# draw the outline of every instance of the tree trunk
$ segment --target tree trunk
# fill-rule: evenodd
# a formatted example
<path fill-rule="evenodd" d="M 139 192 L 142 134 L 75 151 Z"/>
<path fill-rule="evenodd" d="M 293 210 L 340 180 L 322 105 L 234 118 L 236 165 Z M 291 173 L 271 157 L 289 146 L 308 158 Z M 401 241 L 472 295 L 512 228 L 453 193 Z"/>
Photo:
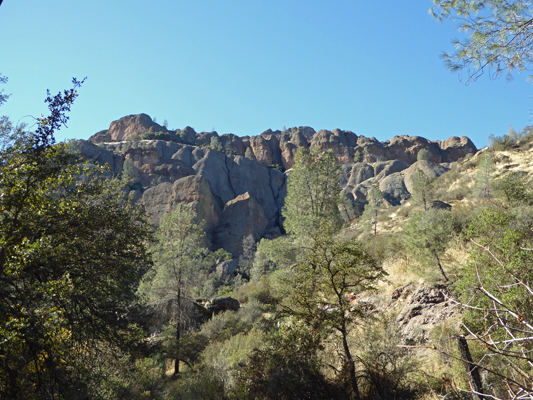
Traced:
<path fill-rule="evenodd" d="M 175 365 L 174 376 L 179 377 L 179 365 L 180 343 L 181 318 L 181 275 L 178 280 L 177 304 L 178 307 L 176 329 L 176 346 Z"/>
<path fill-rule="evenodd" d="M 350 382 L 354 395 L 354 400 L 360 400 L 360 395 L 359 393 L 357 379 L 355 373 L 355 365 L 350 352 L 347 341 L 347 335 L 346 328 L 347 327 L 343 326 L 342 333 L 343 345 L 347 361 L 349 369 Z"/>
<path fill-rule="evenodd" d="M 434 253 L 437 260 L 438 265 L 443 276 L 447 282 L 449 281 L 440 262 L 440 260 L 435 250 Z"/>
<path fill-rule="evenodd" d="M 481 400 L 484 399 L 480 375 L 477 365 L 473 363 L 467 342 L 464 336 L 461 335 L 458 339 L 458 345 L 463 362 L 467 372 L 470 377 L 470 385 L 472 390 L 479 394 L 474 395 Z"/>

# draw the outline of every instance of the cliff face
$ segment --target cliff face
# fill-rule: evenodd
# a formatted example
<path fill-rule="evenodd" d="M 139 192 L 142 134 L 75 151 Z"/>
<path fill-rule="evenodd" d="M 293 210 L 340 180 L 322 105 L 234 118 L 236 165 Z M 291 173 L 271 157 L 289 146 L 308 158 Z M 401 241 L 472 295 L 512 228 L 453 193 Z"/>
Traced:
<path fill-rule="evenodd" d="M 192 203 L 206 223 L 208 243 L 211 248 L 223 248 L 238 256 L 241 250 L 243 238 L 251 233 L 257 240 L 263 237 L 275 237 L 281 234 L 281 212 L 286 192 L 286 175 L 273 166 L 289 169 L 294 165 L 294 157 L 298 148 L 318 147 L 324 150 L 332 150 L 341 165 L 341 183 L 345 196 L 352 204 L 353 213 L 360 213 L 366 203 L 366 195 L 372 185 L 379 185 L 390 205 L 396 205 L 409 198 L 414 171 L 421 169 L 430 177 L 438 176 L 448 169 L 449 164 L 466 155 L 478 151 L 467 137 L 452 137 L 445 141 L 429 141 L 421 137 L 396 136 L 389 141 L 383 142 L 337 129 L 332 131 L 322 130 L 317 132 L 309 127 L 292 128 L 282 132 L 268 130 L 257 136 L 241 137 L 231 134 L 219 135 L 215 132 L 197 134 L 191 127 L 172 132 L 155 123 L 145 114 L 128 116 L 113 122 L 108 130 L 99 132 L 86 141 L 78 141 L 78 145 L 84 157 L 101 164 L 108 164 L 114 174 L 121 174 L 125 158 L 133 159 L 138 188 L 130 194 L 143 202 L 152 223 L 157 224 L 164 213 L 172 209 L 180 202 Z M 159 132 L 170 140 L 139 140 L 146 134 Z M 218 137 L 224 153 L 205 147 L 211 143 L 213 137 Z M 417 162 L 417 154 L 422 149 L 428 149 L 431 160 Z M 245 153 L 256 161 L 244 157 Z"/>

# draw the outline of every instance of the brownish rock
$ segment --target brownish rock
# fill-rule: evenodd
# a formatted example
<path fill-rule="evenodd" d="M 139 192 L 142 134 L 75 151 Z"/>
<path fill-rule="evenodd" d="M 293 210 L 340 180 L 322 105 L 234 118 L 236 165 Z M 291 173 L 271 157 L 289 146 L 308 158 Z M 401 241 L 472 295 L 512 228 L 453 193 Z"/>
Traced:
<path fill-rule="evenodd" d="M 477 148 L 469 138 L 464 136 L 458 137 L 454 136 L 440 143 L 440 147 L 444 154 L 444 161 L 448 162 L 452 162 L 464 157 L 468 154 L 474 154 L 477 152 Z"/>
<path fill-rule="evenodd" d="M 388 152 L 388 159 L 392 160 L 396 159 L 404 162 L 410 165 L 417 161 L 418 152 L 423 149 L 427 149 L 430 154 L 430 161 L 437 163 L 444 162 L 440 149 L 439 143 L 430 141 L 422 137 L 402 135 L 400 136 L 394 136 L 386 147 Z"/>
<path fill-rule="evenodd" d="M 136 115 L 131 115 L 124 117 L 112 122 L 106 134 L 104 135 L 100 132 L 89 139 L 89 141 L 95 142 L 96 141 L 105 141 L 101 139 L 106 137 L 107 141 L 123 141 L 127 140 L 134 135 L 137 135 L 140 139 L 143 134 L 150 132 L 167 132 L 166 128 L 152 121 L 151 117 L 146 114 L 138 114 Z"/>
<path fill-rule="evenodd" d="M 183 203 L 192 204 L 201 220 L 205 220 L 206 224 L 206 229 L 210 229 L 219 223 L 221 211 L 204 177 L 192 175 L 178 180 L 173 184 L 165 182 L 146 190 L 143 194 L 143 201 L 149 220 L 153 225 L 157 225 L 165 213 L 172 212 L 179 203 Z"/>

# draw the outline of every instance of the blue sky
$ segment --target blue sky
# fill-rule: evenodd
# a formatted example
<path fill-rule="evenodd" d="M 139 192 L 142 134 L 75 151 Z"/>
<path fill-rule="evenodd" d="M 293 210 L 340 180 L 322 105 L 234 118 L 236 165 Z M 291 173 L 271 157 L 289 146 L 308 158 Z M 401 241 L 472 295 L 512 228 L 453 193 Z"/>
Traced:
<path fill-rule="evenodd" d="M 198 132 L 216 130 L 219 134 L 256 135 L 267 129 L 307 125 L 317 129 L 346 129 L 361 135 L 386 140 L 400 134 L 417 135 L 433 140 L 444 140 L 451 136 L 467 135 L 480 147 L 486 144 L 489 134 L 504 135 L 511 124 L 516 130 L 533 123 L 529 118 L 533 105 L 533 88 L 524 75 L 515 75 L 513 81 L 491 80 L 485 75 L 468 87 L 444 67 L 438 55 L 452 49 L 451 40 L 458 35 L 452 22 L 440 24 L 427 13 L 432 1 L 286 0 L 155 0 L 151 1 L 125 0 L 5 0 L 0 7 L 0 73 L 10 78 L 4 89 L 13 95 L 0 110 L 0 114 L 31 125 L 35 117 L 47 111 L 43 102 L 48 88 L 53 94 L 69 86 L 72 77 L 87 78 L 70 116 L 69 128 L 58 133 L 58 139 L 89 137 L 122 116 L 144 112 L 161 123 L 166 119 L 171 129 L 193 126 Z"/>

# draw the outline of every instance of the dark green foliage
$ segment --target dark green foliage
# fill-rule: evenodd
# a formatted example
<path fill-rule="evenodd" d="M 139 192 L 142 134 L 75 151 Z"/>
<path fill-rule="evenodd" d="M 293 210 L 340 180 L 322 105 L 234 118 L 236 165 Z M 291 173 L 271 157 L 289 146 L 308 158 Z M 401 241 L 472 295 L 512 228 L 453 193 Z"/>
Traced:
<path fill-rule="evenodd" d="M 281 278 L 283 284 L 280 295 L 280 306 L 283 313 L 304 322 L 312 331 L 316 330 L 320 334 L 337 336 L 342 345 L 340 352 L 345 366 L 346 382 L 353 392 L 356 399 L 359 398 L 357 378 L 355 374 L 354 359 L 348 344 L 349 325 L 366 314 L 361 306 L 355 306 L 350 302 L 349 295 L 374 290 L 377 282 L 387 274 L 364 249 L 359 243 L 345 240 L 333 241 L 328 235 L 315 238 L 302 261 Z"/>
<path fill-rule="evenodd" d="M 430 154 L 429 150 L 425 149 L 421 149 L 417 154 L 417 161 L 430 161 Z"/>
<path fill-rule="evenodd" d="M 212 136 L 211 139 L 209 147 L 210 148 L 215 151 L 220 152 L 224 152 L 224 148 L 218 136 Z"/>
<path fill-rule="evenodd" d="M 126 183 L 130 184 L 136 181 L 137 179 L 137 172 L 135 168 L 133 159 L 131 158 L 126 158 L 124 161 L 122 170 L 121 177 Z"/>
<path fill-rule="evenodd" d="M 40 119 L 37 132 L 26 132 L 11 125 L 7 119 L 2 119 L 2 151 L 0 157 L 0 309 L 0 398 L 19 399 L 69 399 L 99 397 L 105 385 L 105 377 L 114 359 L 108 354 L 122 354 L 134 349 L 138 333 L 126 318 L 128 306 L 138 301 L 135 294 L 137 282 L 150 264 L 146 251 L 146 243 L 150 238 L 150 231 L 142 211 L 124 200 L 121 183 L 102 179 L 103 170 L 74 163 L 75 155 L 68 152 L 65 144 L 54 145 L 54 132 L 68 120 L 66 114 L 76 95 L 76 80 L 73 89 L 47 99 L 51 113 L 49 117 Z"/>
<path fill-rule="evenodd" d="M 511 127 L 509 127 L 508 133 L 502 136 L 496 136 L 492 134 L 489 137 L 489 142 L 491 150 L 496 151 L 502 151 L 514 149 L 524 146 L 530 143 L 533 137 L 533 126 L 526 126 L 519 132 L 515 130 Z"/>
<path fill-rule="evenodd" d="M 346 399 L 346 392 L 325 378 L 320 370 L 320 361 L 316 353 L 320 348 L 320 339 L 306 329 L 294 328 L 280 328 L 271 333 L 265 349 L 255 351 L 240 372 L 238 376 L 237 386 L 234 392 L 237 399 L 290 400 L 299 400 Z"/>
<path fill-rule="evenodd" d="M 255 155 L 250 147 L 247 147 L 245 153 L 245 157 L 253 161 L 256 161 L 256 159 Z"/>
<path fill-rule="evenodd" d="M 533 200 L 531 190 L 529 185 L 527 182 L 527 172 L 512 172 L 502 176 L 497 180 L 492 183 L 495 191 L 503 201 L 509 204 L 530 204 Z"/>
<path fill-rule="evenodd" d="M 379 216 L 381 211 L 381 206 L 384 199 L 384 194 L 380 191 L 378 187 L 373 187 L 369 192 L 368 197 L 368 202 L 365 206 L 363 214 L 361 216 L 360 221 L 365 227 L 369 231 L 375 236 L 377 235 L 377 227 L 379 220 Z"/>
<path fill-rule="evenodd" d="M 531 267 L 533 263 L 533 219 L 531 206 L 520 205 L 509 209 L 488 208 L 480 212 L 464 234 L 473 243 L 473 251 L 471 260 L 461 272 L 461 278 L 457 285 L 457 291 L 462 302 L 468 304 L 465 314 L 465 324 L 471 332 L 475 333 L 483 345 L 479 358 L 483 359 L 481 365 L 489 370 L 488 375 L 497 398 L 507 398 L 509 391 L 517 392 L 521 388 L 531 395 L 531 379 L 525 377 L 533 372 L 530 363 L 533 347 L 530 339 L 523 339 L 533 336 L 533 295 L 530 285 L 533 280 L 533 273 Z M 524 374 L 515 374 L 516 370 L 524 371 Z"/>

